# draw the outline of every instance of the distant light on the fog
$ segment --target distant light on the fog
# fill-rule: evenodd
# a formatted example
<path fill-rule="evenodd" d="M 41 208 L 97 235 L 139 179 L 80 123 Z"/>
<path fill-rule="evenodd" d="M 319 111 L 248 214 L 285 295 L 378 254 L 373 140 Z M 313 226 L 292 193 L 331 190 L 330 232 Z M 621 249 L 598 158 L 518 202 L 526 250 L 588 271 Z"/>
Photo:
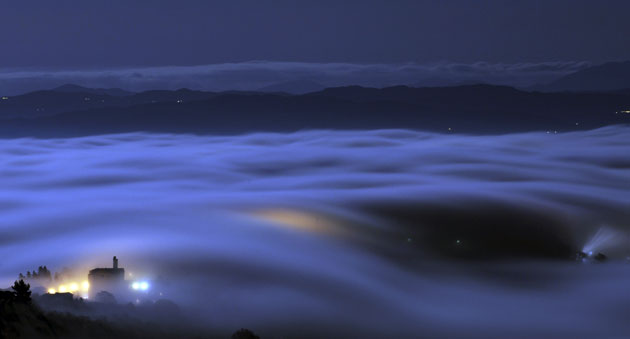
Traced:
<path fill-rule="evenodd" d="M 84 290 L 86 291 L 89 290 L 89 283 L 88 281 L 83 281 L 82 284 L 83 291 Z"/>
<path fill-rule="evenodd" d="M 140 287 L 140 283 L 136 282 L 134 282 L 135 283 L 132 283 L 131 287 L 133 288 L 131 289 L 138 290 Z"/>
<path fill-rule="evenodd" d="M 146 290 L 144 291 L 148 290 L 149 286 L 150 285 L 146 282 L 141 282 L 140 285 L 140 289 L 142 290 Z"/>
<path fill-rule="evenodd" d="M 49 288 L 47 292 L 50 294 L 55 294 L 56 292 L 57 291 L 53 288 Z"/>
<path fill-rule="evenodd" d="M 280 225 L 294 229 L 316 232 L 322 232 L 331 231 L 336 223 L 336 221 L 324 215 L 306 211 L 285 209 L 286 208 L 278 208 L 274 209 L 259 210 L 254 212 L 253 215 L 267 221 Z"/>
<path fill-rule="evenodd" d="M 64 293 L 68 291 L 66 286 L 64 285 L 60 285 L 59 287 L 59 291 L 60 293 Z"/>

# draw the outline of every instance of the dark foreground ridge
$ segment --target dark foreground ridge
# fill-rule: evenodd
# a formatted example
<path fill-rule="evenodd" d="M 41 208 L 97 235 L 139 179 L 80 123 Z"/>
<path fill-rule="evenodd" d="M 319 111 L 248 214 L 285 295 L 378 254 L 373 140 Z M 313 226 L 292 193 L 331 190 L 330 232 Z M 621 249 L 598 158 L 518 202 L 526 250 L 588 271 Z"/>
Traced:
<path fill-rule="evenodd" d="M 16 282 L 10 290 L 0 290 L 0 338 L 138 338 L 227 338 L 225 334 L 207 333 L 210 331 L 187 327 L 185 319 L 170 318 L 171 324 L 164 324 L 160 319 L 153 316 L 147 317 L 148 312 L 172 312 L 159 305 L 142 305 L 137 307 L 132 304 L 122 305 L 106 304 L 95 302 L 87 302 L 82 299 L 73 298 L 72 293 L 63 293 L 35 295 L 31 298 L 30 285 L 21 280 Z M 239 329 L 230 338 L 245 339 L 260 339 L 253 332 L 247 329 Z"/>
<path fill-rule="evenodd" d="M 0 137 L 62 137 L 131 132 L 186 133 L 207 134 L 235 134 L 253 132 L 288 132 L 307 129 L 375 129 L 399 128 L 474 134 L 538 131 L 560 132 L 598 128 L 603 126 L 630 122 L 630 91 L 558 93 L 527 92 L 504 86 L 473 85 L 469 86 L 424 88 L 400 86 L 378 89 L 355 86 L 332 88 L 302 95 L 291 95 L 280 93 L 227 92 L 219 93 L 186 90 L 170 91 L 154 91 L 125 95 L 109 95 L 110 91 L 42 91 L 0 99 Z"/>

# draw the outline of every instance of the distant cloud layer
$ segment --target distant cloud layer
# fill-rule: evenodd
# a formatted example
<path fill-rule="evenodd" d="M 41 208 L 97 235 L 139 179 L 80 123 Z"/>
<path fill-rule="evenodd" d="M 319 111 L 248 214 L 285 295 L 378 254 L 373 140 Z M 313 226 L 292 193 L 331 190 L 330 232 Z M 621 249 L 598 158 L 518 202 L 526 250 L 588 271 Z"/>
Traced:
<path fill-rule="evenodd" d="M 0 95 L 14 95 L 40 89 L 49 89 L 63 84 L 72 83 L 88 87 L 103 88 L 115 87 L 133 91 L 142 91 L 152 89 L 172 89 L 185 88 L 214 91 L 271 89 L 304 92 L 312 88 L 351 85 L 378 87 L 398 85 L 425 86 L 442 86 L 475 83 L 488 83 L 524 87 L 547 82 L 589 66 L 589 62 L 554 62 L 509 64 L 480 62 L 471 63 L 393 64 L 318 63 L 254 61 L 250 62 L 217 64 L 194 66 L 179 66 L 140 68 L 125 68 L 98 70 L 0 70 Z"/>

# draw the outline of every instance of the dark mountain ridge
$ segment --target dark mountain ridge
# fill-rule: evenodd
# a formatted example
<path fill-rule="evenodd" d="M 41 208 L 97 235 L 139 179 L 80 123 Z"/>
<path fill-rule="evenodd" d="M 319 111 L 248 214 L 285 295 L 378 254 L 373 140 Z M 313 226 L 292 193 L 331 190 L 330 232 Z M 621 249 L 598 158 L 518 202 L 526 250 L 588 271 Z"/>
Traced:
<path fill-rule="evenodd" d="M 134 92 L 127 91 L 119 88 L 89 88 L 73 84 L 66 84 L 52 89 L 51 91 L 57 92 L 74 93 L 83 93 L 99 95 L 122 96 L 134 95 Z"/>
<path fill-rule="evenodd" d="M 257 90 L 260 92 L 277 93 L 300 94 L 304 94 L 312 92 L 319 91 L 325 88 L 325 86 L 314 81 L 305 79 L 303 80 L 296 80 L 276 83 L 266 86 L 262 87 Z"/>
<path fill-rule="evenodd" d="M 47 116 L 25 116 L 17 119 L 9 115 L 0 127 L 0 136 L 7 137 L 29 136 L 45 137 L 72 136 L 143 131 L 148 132 L 229 134 L 262 131 L 292 131 L 304 129 L 362 129 L 401 128 L 449 132 L 478 133 L 502 133 L 539 130 L 546 131 L 564 131 L 595 128 L 613 124 L 629 123 L 630 114 L 620 112 L 630 109 L 630 93 L 623 91 L 603 93 L 551 93 L 527 92 L 504 86 L 473 85 L 471 86 L 420 88 L 398 86 L 379 89 L 354 86 L 331 88 L 302 95 L 244 92 L 213 93 L 187 90 L 144 92 L 113 100 L 111 96 L 103 97 L 111 105 L 87 106 Z M 53 101 L 74 100 L 80 97 L 67 98 L 68 93 L 47 93 L 36 92 L 21 96 L 19 101 L 31 106 L 41 95 Z"/>
<path fill-rule="evenodd" d="M 124 96 L 105 94 L 99 94 L 89 91 L 58 91 L 55 89 L 32 92 L 17 96 L 9 97 L 0 101 L 0 119 L 21 118 L 31 118 L 56 115 L 60 113 L 101 108 L 114 108 L 153 103 L 198 101 L 208 99 L 217 95 L 213 92 L 206 92 L 181 89 L 175 91 L 161 90 L 147 91 Z M 81 89 L 80 85 L 74 89 Z"/>

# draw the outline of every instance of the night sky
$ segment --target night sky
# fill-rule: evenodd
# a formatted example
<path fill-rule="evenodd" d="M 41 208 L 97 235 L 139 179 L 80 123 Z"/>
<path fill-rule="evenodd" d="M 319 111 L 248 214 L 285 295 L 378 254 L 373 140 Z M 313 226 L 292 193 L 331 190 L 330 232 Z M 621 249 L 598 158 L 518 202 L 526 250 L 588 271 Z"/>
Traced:
<path fill-rule="evenodd" d="M 628 41 L 630 2 L 626 1 L 482 1 L 257 1 L 60 1 L 36 0 L 14 2 L 0 10 L 0 47 L 0 68 L 86 68 L 185 65 L 195 65 L 256 60 L 275 61 L 373 63 L 428 62 L 446 61 L 470 63 L 479 61 L 498 62 L 588 61 L 598 63 L 630 58 L 630 45 Z"/>

